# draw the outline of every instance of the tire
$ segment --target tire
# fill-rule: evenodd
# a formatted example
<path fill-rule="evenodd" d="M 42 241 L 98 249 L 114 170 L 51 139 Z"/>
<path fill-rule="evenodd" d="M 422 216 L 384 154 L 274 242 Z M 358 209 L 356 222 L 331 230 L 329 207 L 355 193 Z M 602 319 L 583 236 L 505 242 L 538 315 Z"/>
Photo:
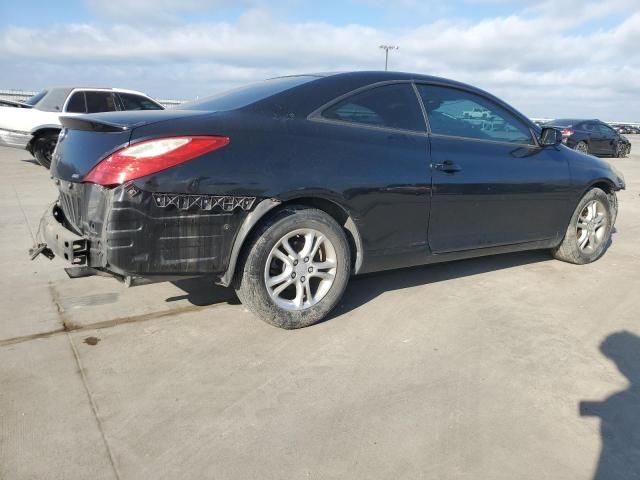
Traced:
<path fill-rule="evenodd" d="M 58 132 L 48 132 L 40 135 L 34 139 L 32 151 L 34 156 L 40 165 L 48 169 L 50 168 L 53 152 L 57 143 L 58 136 Z"/>
<path fill-rule="evenodd" d="M 602 256 L 606 250 L 609 242 L 613 225 L 616 217 L 613 210 L 617 210 L 617 201 L 614 193 L 614 201 L 602 190 L 598 188 L 593 188 L 584 195 L 578 204 L 567 228 L 564 238 L 558 247 L 552 250 L 552 254 L 556 259 L 575 264 L 585 264 L 593 262 Z"/>
<path fill-rule="evenodd" d="M 616 157 L 619 158 L 624 158 L 627 156 L 628 152 L 628 148 L 626 144 L 620 143 L 617 148 L 616 151 Z"/>
<path fill-rule="evenodd" d="M 575 145 L 574 150 L 579 151 L 583 153 L 587 154 L 589 153 L 589 149 L 588 144 L 584 141 L 580 141 Z"/>
<path fill-rule="evenodd" d="M 243 250 L 234 276 L 234 287 L 241 302 L 262 320 L 274 326 L 286 329 L 296 329 L 312 325 L 324 319 L 337 304 L 345 291 L 351 271 L 351 251 L 344 231 L 334 219 L 321 210 L 299 206 L 287 206 L 270 217 L 259 227 Z M 310 246 L 314 246 L 310 255 L 304 256 Z M 284 241 L 289 247 L 287 251 Z M 282 286 L 284 290 L 278 293 Z"/>
<path fill-rule="evenodd" d="M 615 147 L 614 152 L 612 156 L 616 158 L 620 158 L 624 157 L 624 148 L 623 144 L 619 143 L 617 143 Z"/>

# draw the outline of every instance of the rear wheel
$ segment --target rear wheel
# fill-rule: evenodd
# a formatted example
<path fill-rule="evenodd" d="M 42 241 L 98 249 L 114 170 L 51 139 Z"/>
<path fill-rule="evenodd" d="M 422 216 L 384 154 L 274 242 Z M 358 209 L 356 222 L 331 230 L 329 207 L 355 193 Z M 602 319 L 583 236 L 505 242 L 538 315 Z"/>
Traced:
<path fill-rule="evenodd" d="M 48 132 L 40 135 L 34 140 L 32 149 L 34 156 L 40 165 L 48 169 L 50 168 L 53 152 L 56 146 L 58 138 L 58 132 Z"/>
<path fill-rule="evenodd" d="M 552 251 L 555 258 L 574 264 L 584 264 L 593 262 L 603 255 L 609 242 L 615 217 L 612 210 L 617 207 L 617 203 L 611 201 L 605 192 L 598 188 L 593 188 L 581 199 L 571 219 L 562 243 Z"/>
<path fill-rule="evenodd" d="M 320 210 L 301 207 L 286 207 L 260 227 L 245 250 L 237 268 L 234 282 L 237 295 L 244 305 L 264 321 L 280 328 L 293 329 L 309 326 L 321 320 L 335 307 L 345 290 L 350 273 L 350 250 L 344 231 L 333 218 Z"/>
<path fill-rule="evenodd" d="M 574 148 L 576 150 L 583 153 L 587 154 L 589 153 L 589 149 L 587 143 L 583 141 L 579 141 Z"/>

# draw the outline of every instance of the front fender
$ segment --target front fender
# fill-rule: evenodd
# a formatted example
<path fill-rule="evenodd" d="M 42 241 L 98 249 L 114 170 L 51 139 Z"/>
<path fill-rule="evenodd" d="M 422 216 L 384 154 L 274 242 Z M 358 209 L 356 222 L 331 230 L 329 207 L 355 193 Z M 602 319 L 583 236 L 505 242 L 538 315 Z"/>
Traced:
<path fill-rule="evenodd" d="M 576 194 L 580 196 L 591 187 L 597 184 L 606 184 L 610 186 L 611 190 L 616 191 L 626 188 L 626 185 L 623 174 L 613 165 L 608 161 L 604 159 L 574 151 L 567 151 L 571 173 L 572 181 Z"/>

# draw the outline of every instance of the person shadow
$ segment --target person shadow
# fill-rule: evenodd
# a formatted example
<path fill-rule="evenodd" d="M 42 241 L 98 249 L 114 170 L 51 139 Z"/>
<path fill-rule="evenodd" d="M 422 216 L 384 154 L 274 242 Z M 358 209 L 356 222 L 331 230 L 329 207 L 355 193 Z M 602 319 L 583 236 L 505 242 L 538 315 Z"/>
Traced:
<path fill-rule="evenodd" d="M 594 480 L 629 480 L 640 479 L 640 336 L 627 331 L 610 334 L 602 343 L 600 349 L 603 354 L 614 362 L 621 373 L 629 380 L 630 384 L 626 390 L 614 394 L 603 401 L 582 401 L 579 405 L 580 415 L 584 417 L 599 417 L 601 421 L 601 429 L 602 448 Z"/>

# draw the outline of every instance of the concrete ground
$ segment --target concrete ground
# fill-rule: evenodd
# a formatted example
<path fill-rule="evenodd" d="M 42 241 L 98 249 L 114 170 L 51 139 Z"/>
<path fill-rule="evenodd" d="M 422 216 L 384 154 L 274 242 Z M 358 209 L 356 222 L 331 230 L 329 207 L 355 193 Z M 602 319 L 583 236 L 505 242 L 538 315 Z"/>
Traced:
<path fill-rule="evenodd" d="M 199 280 L 127 288 L 108 278 L 67 279 L 59 260 L 28 260 L 26 253 L 45 205 L 55 199 L 55 190 L 45 170 L 30 161 L 23 151 L 1 149 L 0 289 L 0 479 L 31 479 L 376 478 L 477 479 L 640 479 L 640 137 L 631 158 L 611 160 L 625 173 L 629 188 L 620 195 L 621 209 L 612 245 L 601 261 L 583 267 L 552 260 L 546 252 L 527 252 L 377 274 L 354 280 L 332 320 L 296 332 L 269 327 L 246 311 L 231 292 Z"/>

